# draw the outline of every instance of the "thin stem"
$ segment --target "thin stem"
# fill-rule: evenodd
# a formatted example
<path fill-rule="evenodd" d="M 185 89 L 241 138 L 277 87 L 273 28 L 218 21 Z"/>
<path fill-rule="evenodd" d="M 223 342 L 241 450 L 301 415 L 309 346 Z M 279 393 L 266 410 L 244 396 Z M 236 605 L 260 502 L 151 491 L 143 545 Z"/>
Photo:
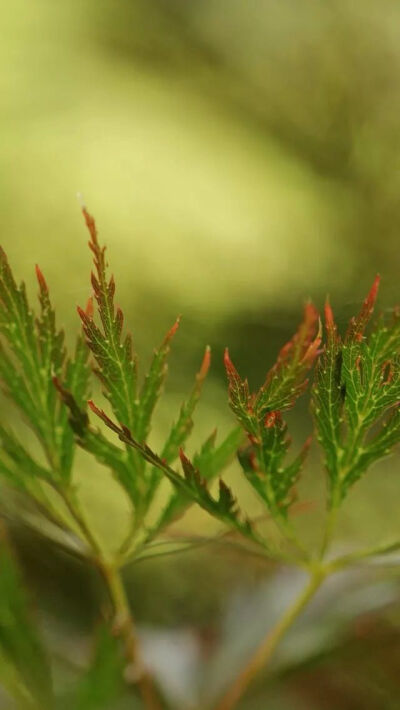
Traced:
<path fill-rule="evenodd" d="M 104 558 L 104 552 L 101 545 L 94 534 L 86 520 L 78 499 L 74 492 L 70 489 L 68 491 L 60 487 L 56 487 L 57 492 L 58 492 L 75 522 L 80 530 L 84 539 L 95 556 L 97 558 Z"/>
<path fill-rule="evenodd" d="M 338 508 L 337 506 L 333 506 L 329 511 L 326 519 L 326 523 L 321 546 L 319 554 L 319 559 L 322 560 L 323 559 L 331 544 L 334 531 L 336 524 Z"/>
<path fill-rule="evenodd" d="M 320 561 L 322 561 L 331 543 L 336 525 L 337 517 L 340 501 L 340 488 L 338 484 L 332 490 L 330 502 L 330 507 L 327 514 L 325 524 L 325 528 L 319 554 Z"/>
<path fill-rule="evenodd" d="M 114 630 L 124 642 L 125 656 L 128 662 L 127 675 L 127 680 L 136 683 L 145 707 L 149 710 L 161 710 L 161 706 L 156 693 L 151 679 L 141 659 L 138 647 L 136 629 L 131 612 L 119 568 L 98 561 L 98 567 L 106 583 L 115 614 Z"/>
<path fill-rule="evenodd" d="M 306 548 L 298 538 L 296 534 L 290 521 L 282 516 L 278 510 L 278 514 L 274 515 L 274 521 L 279 530 L 289 543 L 291 543 L 300 555 L 300 561 L 308 562 L 309 558 L 309 554 Z"/>
<path fill-rule="evenodd" d="M 118 566 L 109 564 L 106 560 L 106 556 L 100 544 L 86 520 L 78 499 L 74 492 L 57 489 L 93 554 L 93 562 L 99 570 L 105 582 L 114 609 L 115 619 L 115 630 L 124 642 L 125 656 L 128 662 L 129 680 L 137 685 L 146 710 L 161 710 L 161 706 L 156 695 L 152 682 L 140 658 L 137 641 L 137 633 Z"/>
<path fill-rule="evenodd" d="M 295 621 L 307 604 L 317 591 L 326 575 L 324 568 L 319 567 L 313 571 L 307 584 L 299 596 L 264 639 L 221 700 L 214 710 L 232 710 L 236 705 L 259 670 L 267 665 L 276 647 L 282 638 Z"/>
<path fill-rule="evenodd" d="M 396 542 L 369 548 L 342 556 L 332 561 L 327 565 L 327 569 L 330 573 L 333 572 L 339 571 L 353 564 L 369 558 L 387 554 L 400 550 L 400 541 L 396 541 Z"/>

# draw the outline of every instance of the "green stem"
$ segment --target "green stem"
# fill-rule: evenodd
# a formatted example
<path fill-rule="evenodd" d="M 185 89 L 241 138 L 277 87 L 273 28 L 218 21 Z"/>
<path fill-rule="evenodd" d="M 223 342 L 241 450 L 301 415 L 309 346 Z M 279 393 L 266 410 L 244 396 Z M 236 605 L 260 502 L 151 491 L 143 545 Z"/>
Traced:
<path fill-rule="evenodd" d="M 309 561 L 309 555 L 308 550 L 304 546 L 297 536 L 294 530 L 290 521 L 281 515 L 280 511 L 277 511 L 273 518 L 276 525 L 282 534 L 286 539 L 296 549 L 300 556 L 300 562 L 304 563 Z"/>
<path fill-rule="evenodd" d="M 85 516 L 79 502 L 78 498 L 72 489 L 66 490 L 56 486 L 56 489 L 66 506 L 73 519 L 81 532 L 83 537 L 90 549 L 94 554 L 96 558 L 102 559 L 104 556 L 104 552 L 101 545 L 94 534 L 86 520 Z"/>
<path fill-rule="evenodd" d="M 336 485 L 331 494 L 330 507 L 326 517 L 325 528 L 319 554 L 320 561 L 322 561 L 331 543 L 336 524 L 340 501 L 340 489 L 339 485 Z"/>
<path fill-rule="evenodd" d="M 396 542 L 369 548 L 342 556 L 330 562 L 327 566 L 328 573 L 339 571 L 353 564 L 369 558 L 387 554 L 400 550 L 400 541 L 396 541 Z"/>
<path fill-rule="evenodd" d="M 117 567 L 98 561 L 98 567 L 106 583 L 115 614 L 114 623 L 114 630 L 124 642 L 125 656 L 128 662 L 127 673 L 127 680 L 137 684 L 144 706 L 148 710 L 161 710 L 161 706 L 151 679 L 141 659 L 137 641 L 137 634 L 126 593 L 122 580 L 120 571 Z"/>
<path fill-rule="evenodd" d="M 255 676 L 262 668 L 266 666 L 279 642 L 293 624 L 309 601 L 314 595 L 320 586 L 326 575 L 326 570 L 322 567 L 318 567 L 313 571 L 307 584 L 304 588 L 299 596 L 264 639 L 223 697 L 221 701 L 216 706 L 215 710 L 232 710 L 236 705 Z"/>
<path fill-rule="evenodd" d="M 141 660 L 138 648 L 137 633 L 121 576 L 120 570 L 116 564 L 112 565 L 107 560 L 101 545 L 87 523 L 78 499 L 72 490 L 61 490 L 60 494 L 71 515 L 75 521 L 93 554 L 93 562 L 100 572 L 106 584 L 108 592 L 114 611 L 114 624 L 115 630 L 124 642 L 125 656 L 128 663 L 128 668 L 131 682 L 136 684 L 142 698 L 145 710 L 162 710 L 151 680 Z"/>

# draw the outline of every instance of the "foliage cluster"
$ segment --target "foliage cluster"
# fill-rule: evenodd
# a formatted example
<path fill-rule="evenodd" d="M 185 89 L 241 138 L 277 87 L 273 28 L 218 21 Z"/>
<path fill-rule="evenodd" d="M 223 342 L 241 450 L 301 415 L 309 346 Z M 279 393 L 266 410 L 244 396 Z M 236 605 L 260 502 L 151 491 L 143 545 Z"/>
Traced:
<path fill-rule="evenodd" d="M 339 334 L 329 302 L 325 305 L 324 325 L 314 305 L 306 303 L 302 322 L 292 339 L 282 349 L 260 388 L 253 393 L 237 371 L 226 349 L 224 359 L 228 383 L 229 403 L 237 424 L 220 443 L 214 430 L 190 460 L 184 450 L 193 426 L 193 417 L 210 364 L 210 351 L 207 347 L 190 393 L 181 407 L 158 454 L 148 444 L 153 414 L 167 373 L 167 357 L 180 320 L 176 321 L 154 352 L 145 378 L 139 379 L 138 357 L 130 333 L 125 330 L 123 311 L 115 304 L 115 281 L 109 274 L 104 247 L 99 242 L 94 220 L 84 208 L 94 266 L 91 278 L 93 293 L 85 308 L 78 308 L 83 330 L 71 355 L 66 350 L 63 331 L 58 328 L 44 275 L 36 266 L 40 303 L 34 313 L 23 285 L 16 282 L 4 251 L 0 251 L 0 375 L 2 388 L 35 434 L 38 446 L 32 451 L 8 425 L 0 424 L 0 473 L 6 485 L 18 491 L 60 534 L 59 539 L 99 570 L 108 590 L 112 612 L 112 636 L 106 628 L 101 632 L 94 662 L 72 690 L 59 694 L 52 685 L 49 659 L 27 611 L 26 597 L 5 536 L 0 547 L 0 667 L 2 684 L 22 708 L 50 708 L 72 707 L 87 710 L 109 706 L 120 690 L 123 675 L 140 707 L 163 708 L 165 700 L 144 664 L 131 611 L 121 578 L 121 567 L 144 556 L 148 546 L 193 504 L 200 506 L 249 547 L 265 556 L 300 566 L 310 576 L 304 591 L 259 647 L 222 698 L 201 701 L 220 710 L 234 708 L 255 674 L 268 660 L 280 639 L 328 575 L 363 558 L 395 550 L 399 543 L 326 560 L 335 525 L 337 511 L 352 486 L 375 462 L 391 453 L 400 440 L 400 313 L 396 310 L 371 322 L 379 284 L 377 277 L 358 315 L 352 318 L 343 337 Z M 297 485 L 311 442 L 311 437 L 292 455 L 286 414 L 308 388 L 312 370 L 311 404 L 316 436 L 324 457 L 328 488 L 325 532 L 318 551 L 307 549 L 291 522 Z M 107 468 L 125 493 L 130 506 L 130 524 L 120 548 L 107 551 L 87 520 L 73 473 L 76 446 L 80 446 Z M 220 474 L 236 455 L 244 475 L 280 532 L 280 545 L 271 541 L 256 520 L 249 520 Z M 152 507 L 162 480 L 170 483 L 169 497 L 159 516 L 150 523 Z M 106 410 L 90 399 L 92 372 L 101 384 Z M 210 486 L 218 477 L 218 492 L 214 494 Z"/>

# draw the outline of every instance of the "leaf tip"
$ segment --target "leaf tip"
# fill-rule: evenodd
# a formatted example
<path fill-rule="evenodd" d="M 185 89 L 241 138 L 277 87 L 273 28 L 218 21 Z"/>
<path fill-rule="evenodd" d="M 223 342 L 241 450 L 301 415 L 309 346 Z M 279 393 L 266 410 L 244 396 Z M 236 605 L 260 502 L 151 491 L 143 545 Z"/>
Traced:
<path fill-rule="evenodd" d="M 96 414 L 98 414 L 103 410 L 101 410 L 97 407 L 92 399 L 89 399 L 87 402 L 88 406 L 91 410 L 93 412 Z"/>
<path fill-rule="evenodd" d="M 226 347 L 224 353 L 224 363 L 228 378 L 237 377 L 238 377 L 238 374 L 236 369 L 230 357 L 228 347 Z"/>
<path fill-rule="evenodd" d="M 309 299 L 304 306 L 304 322 L 310 327 L 317 322 L 319 315 L 318 311 L 316 307 Z"/>
<path fill-rule="evenodd" d="M 88 318 L 92 319 L 94 314 L 94 309 L 93 298 L 91 295 L 88 299 L 84 313 Z"/>
<path fill-rule="evenodd" d="M 276 423 L 280 422 L 281 421 L 281 417 L 279 409 L 274 411 L 269 411 L 266 415 L 264 421 L 265 428 L 269 429 L 274 427 Z"/>
<path fill-rule="evenodd" d="M 170 328 L 165 337 L 164 342 L 166 344 L 173 338 L 177 331 L 179 327 L 181 319 L 181 315 L 179 315 L 176 319 L 176 320 L 172 327 Z"/>
<path fill-rule="evenodd" d="M 182 465 L 183 464 L 188 462 L 188 460 L 184 452 L 182 447 L 180 447 L 179 450 L 179 457 L 181 461 Z"/>
<path fill-rule="evenodd" d="M 40 290 L 43 293 L 48 293 L 48 287 L 46 281 L 42 272 L 39 266 L 36 263 L 35 268 L 36 276 L 39 284 Z"/>
<path fill-rule="evenodd" d="M 203 380 L 206 376 L 209 370 L 211 362 L 211 349 L 209 345 L 207 345 L 205 349 L 204 355 L 203 358 L 198 375 L 199 380 Z"/>
<path fill-rule="evenodd" d="M 380 283 L 381 277 L 379 273 L 377 273 L 374 280 L 369 293 L 367 297 L 367 301 L 373 306 L 375 304 L 377 297 Z"/>
<path fill-rule="evenodd" d="M 86 311 L 79 306 L 77 306 L 77 311 L 79 316 L 83 322 L 84 324 L 89 316 Z"/>
<path fill-rule="evenodd" d="M 97 235 L 97 230 L 94 218 L 90 214 L 87 209 L 82 199 L 81 208 L 83 216 L 91 238 L 89 244 L 93 246 L 98 246 Z"/>
<path fill-rule="evenodd" d="M 335 323 L 333 311 L 330 302 L 329 297 L 327 297 L 325 303 L 324 309 L 325 321 L 326 328 L 328 332 L 332 332 L 333 331 L 335 327 Z"/>

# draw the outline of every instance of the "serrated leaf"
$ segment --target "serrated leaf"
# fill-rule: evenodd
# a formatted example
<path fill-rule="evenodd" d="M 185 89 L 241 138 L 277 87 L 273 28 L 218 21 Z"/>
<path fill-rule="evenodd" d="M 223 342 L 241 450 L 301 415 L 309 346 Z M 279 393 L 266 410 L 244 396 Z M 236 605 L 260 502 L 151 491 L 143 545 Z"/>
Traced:
<path fill-rule="evenodd" d="M 269 411 L 284 411 L 293 407 L 296 400 L 306 389 L 308 382 L 307 375 L 317 356 L 321 341 L 321 334 L 318 328 L 318 311 L 311 303 L 307 303 L 304 310 L 304 318 L 293 338 L 281 349 L 275 364 L 268 373 L 265 381 L 257 395 L 254 403 L 254 407 L 260 419 Z"/>
<path fill-rule="evenodd" d="M 240 452 L 239 459 L 247 479 L 265 503 L 272 514 L 286 516 L 289 508 L 295 500 L 294 487 L 297 481 L 308 450 L 311 442 L 311 437 L 307 440 L 298 456 L 289 464 L 285 466 L 284 461 L 290 445 L 290 439 L 287 434 L 287 426 L 279 413 L 270 413 L 267 423 L 262 432 L 262 440 L 260 446 L 250 445 Z"/>
<path fill-rule="evenodd" d="M 183 445 L 191 433 L 193 426 L 193 421 L 192 417 L 201 394 L 203 384 L 208 372 L 210 364 L 210 348 L 207 347 L 198 373 L 196 374 L 195 383 L 187 400 L 181 406 L 178 418 L 173 424 L 168 435 L 161 451 L 160 458 L 168 463 L 173 463 L 179 454 L 179 450 Z M 153 497 L 162 475 L 159 469 L 153 467 L 148 476 L 148 489 L 147 498 L 149 505 Z"/>
<path fill-rule="evenodd" d="M 312 390 L 312 409 L 316 426 L 318 440 L 324 451 L 325 457 L 325 465 L 329 476 L 331 492 L 336 485 L 339 475 L 339 461 L 341 454 L 341 429 L 343 404 L 341 371 L 342 365 L 342 348 L 340 339 L 329 302 L 325 306 L 325 317 L 327 341 L 317 364 L 314 384 Z"/>
<path fill-rule="evenodd" d="M 19 408 L 21 412 L 30 424 L 37 418 L 37 406 L 34 395 L 28 386 L 23 374 L 18 371 L 16 366 L 12 361 L 0 343 L 0 370 L 1 386 L 3 391 Z"/>
<path fill-rule="evenodd" d="M 105 256 L 105 247 L 101 247 L 98 241 L 97 232 L 94 220 L 84 208 L 83 212 L 90 235 L 89 245 L 94 257 L 95 273 L 92 273 L 92 283 L 95 299 L 97 303 L 102 328 L 98 327 L 94 321 L 92 309 L 78 309 L 82 322 L 87 343 L 94 355 L 97 365 L 96 373 L 102 383 L 105 396 L 109 399 L 115 415 L 125 425 L 133 428 L 136 422 L 137 410 L 136 398 L 137 394 L 137 357 L 133 350 L 131 334 L 122 335 L 123 327 L 123 314 L 120 308 L 116 308 L 114 301 L 115 287 L 114 279 L 107 276 L 107 266 Z"/>
<path fill-rule="evenodd" d="M 89 394 L 90 368 L 89 367 L 89 352 L 85 343 L 81 337 L 78 337 L 76 345 L 74 357 L 72 360 L 68 359 L 64 378 L 65 386 L 71 394 L 75 401 L 78 407 L 82 407 L 86 401 Z M 61 468 L 64 478 L 70 478 L 71 474 L 74 455 L 75 443 L 73 431 L 69 425 L 68 420 L 68 408 L 65 406 L 61 406 L 58 412 L 58 446 L 60 453 L 60 458 Z"/>
<path fill-rule="evenodd" d="M 138 496 L 135 477 L 132 474 L 130 463 L 125 451 L 116 446 L 111 442 L 97 429 L 91 428 L 86 410 L 79 406 L 73 395 L 59 380 L 55 379 L 54 383 L 64 403 L 69 411 L 69 424 L 78 444 L 84 449 L 93 455 L 98 462 L 109 468 L 115 478 L 123 487 L 132 501 L 135 502 Z"/>
<path fill-rule="evenodd" d="M 304 452 L 290 465 L 284 467 L 283 460 L 288 450 L 289 442 L 286 425 L 282 419 L 281 412 L 291 408 L 296 400 L 304 391 L 308 383 L 307 375 L 318 355 L 321 342 L 318 313 L 310 302 L 305 308 L 303 321 L 294 336 L 281 350 L 276 362 L 267 375 L 264 383 L 257 393 L 250 394 L 247 380 L 242 381 L 226 350 L 225 365 L 228 377 L 230 406 L 249 439 L 250 444 L 239 452 L 239 459 L 250 482 L 260 495 L 274 517 L 286 517 L 289 508 L 294 499 L 292 492 L 301 468 Z"/>
<path fill-rule="evenodd" d="M 304 390 L 308 382 L 306 375 L 312 366 L 318 354 L 321 341 L 321 332 L 317 330 L 318 314 L 312 304 L 307 304 L 303 321 L 294 337 L 282 348 L 276 363 L 269 372 L 264 383 L 257 393 L 251 394 L 249 388 L 247 380 L 242 380 L 232 362 L 227 349 L 224 356 L 224 361 L 228 379 L 229 395 L 229 404 L 236 417 L 253 443 L 260 443 L 266 419 L 271 412 L 281 412 L 292 407 L 296 399 Z"/>
<path fill-rule="evenodd" d="M 70 477 L 74 450 L 74 442 L 67 420 L 66 409 L 62 407 L 52 382 L 53 377 L 66 376 L 78 399 L 85 397 L 88 377 L 86 347 L 81 342 L 73 362 L 68 361 L 64 343 L 64 332 L 57 329 L 54 309 L 51 304 L 48 287 L 40 268 L 36 266 L 36 274 L 39 287 L 39 313 L 35 316 L 29 305 L 24 284 L 17 286 L 4 252 L 0 249 L 0 330 L 6 348 L 0 345 L 0 376 L 4 390 L 19 408 L 39 439 L 48 463 L 48 475 L 55 481 L 62 480 L 67 483 Z M 28 490 L 35 476 L 41 477 L 39 469 L 25 447 L 13 436 L 13 467 L 9 467 L 3 460 L 2 471 L 7 475 L 13 473 L 9 479 Z M 11 454 L 8 446 L 7 455 Z"/>
<path fill-rule="evenodd" d="M 242 380 L 231 359 L 227 347 L 224 354 L 224 362 L 228 380 L 229 404 L 238 421 L 241 425 L 247 434 L 254 437 L 258 437 L 258 419 L 253 407 L 255 396 L 250 394 L 249 386 L 247 379 Z"/>
<path fill-rule="evenodd" d="M 0 458 L 0 474 L 4 475 L 8 478 L 10 483 L 14 483 L 19 487 L 29 490 L 29 484 L 31 479 L 45 480 L 48 481 L 51 479 L 51 473 L 45 468 L 36 462 L 34 458 L 30 455 L 20 443 L 16 436 L 9 430 L 0 425 L 0 445 L 1 449 Z"/>
<path fill-rule="evenodd" d="M 217 446 L 215 446 L 216 434 L 216 429 L 206 440 L 198 452 L 194 454 L 193 461 L 193 465 L 200 473 L 203 480 L 209 482 L 219 475 L 235 456 L 243 436 L 241 429 L 237 428 L 230 432 L 222 442 Z M 159 531 L 179 518 L 187 509 L 190 503 L 181 496 L 178 492 L 174 491 L 167 502 L 155 527 L 156 530 Z M 165 457 L 161 457 L 164 462 Z"/>
<path fill-rule="evenodd" d="M 198 468 L 203 478 L 209 481 L 214 479 L 230 462 L 235 456 L 243 439 L 243 433 L 241 429 L 236 426 L 225 438 L 219 445 L 216 445 L 216 430 L 211 434 L 201 447 L 199 451 L 194 454 L 193 461 L 196 468 Z"/>
<path fill-rule="evenodd" d="M 178 318 L 166 335 L 160 347 L 154 350 L 153 356 L 150 367 L 140 392 L 139 402 L 140 402 L 137 421 L 134 428 L 135 434 L 138 440 L 142 442 L 146 441 L 149 435 L 152 415 L 156 404 L 160 396 L 167 371 L 167 366 L 166 362 L 170 349 L 170 343 L 179 326 L 180 319 Z"/>
<path fill-rule="evenodd" d="M 104 411 L 98 408 L 92 403 L 91 407 L 93 412 L 117 435 L 121 441 L 134 448 L 148 463 L 159 468 L 180 494 L 189 501 L 198 503 L 204 509 L 216 518 L 236 529 L 254 541 L 258 541 L 249 521 L 243 518 L 237 508 L 227 511 L 227 490 L 220 491 L 220 495 L 217 500 L 212 497 L 208 490 L 206 481 L 201 476 L 199 472 L 181 450 L 180 455 L 184 476 L 180 475 L 150 449 L 147 444 L 136 441 L 127 427 L 118 425 L 108 417 Z"/>
<path fill-rule="evenodd" d="M 374 462 L 391 453 L 393 448 L 400 440 L 399 418 L 397 412 L 400 399 L 400 319 L 395 312 L 390 323 L 381 317 L 369 335 L 364 333 L 372 315 L 378 291 L 380 277 L 376 277 L 371 289 L 363 304 L 359 314 L 351 319 L 343 343 L 337 334 L 330 306 L 326 308 L 327 343 L 317 369 L 316 381 L 313 390 L 313 409 L 318 431 L 318 437 L 324 451 L 330 482 L 330 505 L 338 505 L 349 489 Z"/>
<path fill-rule="evenodd" d="M 193 426 L 193 421 L 192 417 L 197 404 L 200 398 L 202 387 L 210 366 L 210 348 L 207 346 L 199 371 L 196 376 L 195 384 L 187 400 L 182 404 L 177 421 L 173 424 L 162 450 L 161 457 L 169 463 L 173 462 L 178 456 L 180 447 L 182 447 L 192 430 Z"/>

